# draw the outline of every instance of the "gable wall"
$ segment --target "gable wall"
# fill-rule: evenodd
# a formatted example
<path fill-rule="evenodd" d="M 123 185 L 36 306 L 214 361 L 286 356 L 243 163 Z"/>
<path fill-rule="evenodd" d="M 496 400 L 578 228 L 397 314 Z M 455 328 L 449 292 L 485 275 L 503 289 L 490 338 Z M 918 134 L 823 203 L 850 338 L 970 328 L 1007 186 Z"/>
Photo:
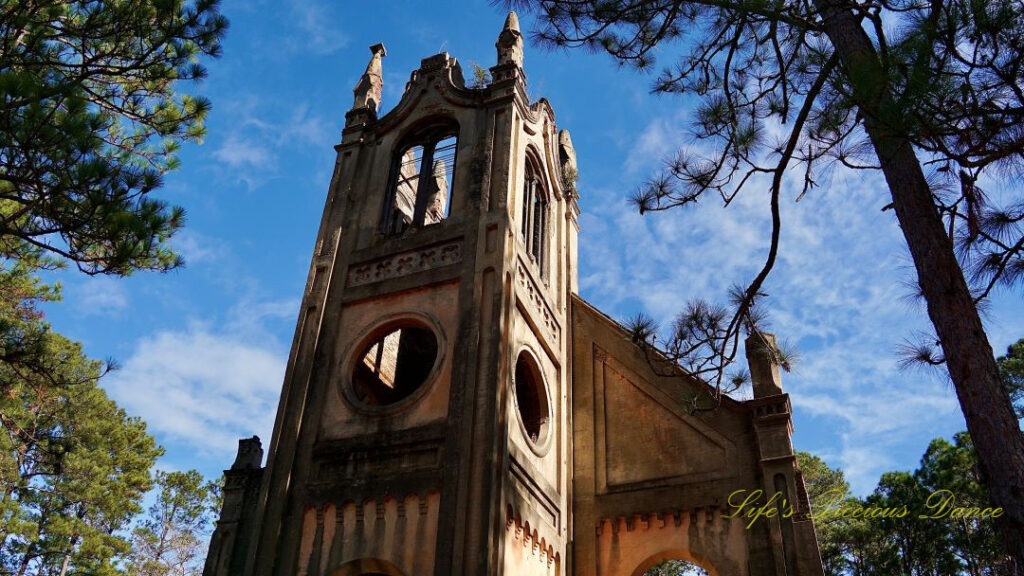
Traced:
<path fill-rule="evenodd" d="M 713 574 L 742 575 L 773 574 L 767 524 L 761 521 L 748 530 L 744 520 L 723 518 L 733 510 L 727 505 L 731 492 L 760 488 L 757 442 L 750 412 L 745 405 L 727 398 L 715 411 L 689 414 L 684 401 L 698 386 L 678 375 L 667 377 L 654 372 L 643 351 L 632 343 L 622 328 L 581 299 L 574 297 L 572 308 L 573 519 L 573 574 L 632 576 L 665 559 L 678 558 L 701 564 Z"/>

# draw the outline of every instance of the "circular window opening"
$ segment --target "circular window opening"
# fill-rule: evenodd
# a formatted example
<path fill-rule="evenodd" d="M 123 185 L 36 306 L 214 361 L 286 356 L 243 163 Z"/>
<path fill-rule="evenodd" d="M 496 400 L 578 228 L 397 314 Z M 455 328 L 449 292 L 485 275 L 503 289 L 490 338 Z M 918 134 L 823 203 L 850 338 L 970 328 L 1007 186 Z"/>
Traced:
<path fill-rule="evenodd" d="M 518 412 L 527 435 L 533 443 L 537 444 L 544 439 L 547 431 L 549 419 L 549 408 L 543 380 L 538 366 L 529 354 L 524 351 L 519 354 L 515 370 L 515 393 Z"/>
<path fill-rule="evenodd" d="M 438 355 L 438 342 L 434 333 L 427 328 L 416 326 L 403 326 L 390 329 L 370 341 L 358 355 L 352 378 L 355 396 L 359 401 L 372 406 L 387 406 L 398 402 L 408 397 L 424 383 L 432 371 Z"/>

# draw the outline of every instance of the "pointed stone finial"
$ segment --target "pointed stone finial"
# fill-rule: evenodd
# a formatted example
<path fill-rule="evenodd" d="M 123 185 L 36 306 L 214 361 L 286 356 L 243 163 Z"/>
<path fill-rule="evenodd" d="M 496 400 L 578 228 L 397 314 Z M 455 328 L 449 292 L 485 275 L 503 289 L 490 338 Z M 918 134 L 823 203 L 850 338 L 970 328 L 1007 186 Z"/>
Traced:
<path fill-rule="evenodd" d="M 568 129 L 563 129 L 558 133 L 559 155 L 562 171 L 563 183 L 565 191 L 573 196 L 577 195 L 576 184 L 578 177 L 578 171 L 576 153 Z"/>
<path fill-rule="evenodd" d="M 498 66 L 513 64 L 521 68 L 523 64 L 523 38 L 519 28 L 518 18 L 515 12 L 509 12 L 502 31 L 496 44 L 498 55 Z"/>
<path fill-rule="evenodd" d="M 364 73 L 354 89 L 354 99 L 353 110 L 367 108 L 376 113 L 381 100 L 382 89 L 383 85 L 381 60 L 386 54 L 386 49 L 381 42 L 370 47 L 372 55 Z"/>
<path fill-rule="evenodd" d="M 520 32 L 519 21 L 516 12 L 510 11 L 506 18 L 504 26 L 504 30 L 509 30 L 515 32 Z"/>
<path fill-rule="evenodd" d="M 765 332 L 752 332 L 745 341 L 745 349 L 755 398 L 777 395 L 783 393 L 776 337 L 772 334 Z"/>

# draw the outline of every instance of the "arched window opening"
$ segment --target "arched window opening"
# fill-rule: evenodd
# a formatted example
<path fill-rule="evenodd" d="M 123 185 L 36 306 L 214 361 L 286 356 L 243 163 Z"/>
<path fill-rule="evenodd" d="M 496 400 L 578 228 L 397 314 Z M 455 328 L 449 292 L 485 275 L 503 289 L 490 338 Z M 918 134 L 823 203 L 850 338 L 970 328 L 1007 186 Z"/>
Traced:
<path fill-rule="evenodd" d="M 669 560 L 650 568 L 644 574 L 644 576 L 710 576 L 709 572 L 699 566 L 683 560 Z"/>
<path fill-rule="evenodd" d="M 543 379 L 539 368 L 533 359 L 527 352 L 523 351 L 519 355 L 516 364 L 514 379 L 516 404 L 519 415 L 527 435 L 534 444 L 541 444 L 546 436 L 550 416 L 547 396 Z"/>
<path fill-rule="evenodd" d="M 390 234 L 399 234 L 409 227 L 419 227 L 437 224 L 449 217 L 457 147 L 457 133 L 455 128 L 447 127 L 443 129 L 435 129 L 415 135 L 397 154 L 393 166 L 383 224 L 384 232 Z"/>
<path fill-rule="evenodd" d="M 545 253 L 547 234 L 547 196 L 544 191 L 539 171 L 532 160 L 528 159 L 522 197 L 521 235 L 525 246 L 530 257 L 536 264 L 541 273 L 545 274 Z"/>
<path fill-rule="evenodd" d="M 393 328 L 373 339 L 360 350 L 352 375 L 353 389 L 358 400 L 372 406 L 384 406 L 396 403 L 408 397 L 427 381 L 438 356 L 438 341 L 433 331 L 421 326 L 405 326 Z"/>

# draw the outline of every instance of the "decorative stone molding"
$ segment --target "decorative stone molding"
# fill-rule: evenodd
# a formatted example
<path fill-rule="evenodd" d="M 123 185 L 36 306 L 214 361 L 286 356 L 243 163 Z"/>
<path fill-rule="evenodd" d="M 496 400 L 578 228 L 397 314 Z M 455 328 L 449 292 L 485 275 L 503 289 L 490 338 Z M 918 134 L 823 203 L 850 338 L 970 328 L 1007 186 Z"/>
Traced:
<path fill-rule="evenodd" d="M 672 558 L 682 559 L 707 569 L 711 574 L 728 575 L 747 575 L 752 573 L 749 568 L 748 539 L 750 535 L 743 518 L 729 519 L 717 505 L 706 505 L 701 507 L 634 514 L 630 516 L 605 517 L 596 522 L 597 560 L 596 573 L 621 575 L 641 573 L 658 561 L 658 556 L 670 549 Z M 812 574 L 801 571 L 795 574 Z"/>
<path fill-rule="evenodd" d="M 560 328 L 550 307 L 547 303 L 539 287 L 528 271 L 522 260 L 517 260 L 517 276 L 519 285 L 537 324 L 543 327 L 554 343 L 560 342 Z"/>
<path fill-rule="evenodd" d="M 700 526 L 713 523 L 718 519 L 728 522 L 728 518 L 721 516 L 720 509 L 716 506 L 710 506 L 691 509 L 668 510 L 661 513 L 651 512 L 644 514 L 634 514 L 630 517 L 624 516 L 619 516 L 614 519 L 610 518 L 602 518 L 597 524 L 595 533 L 599 536 L 605 533 L 616 533 L 655 530 L 668 528 L 672 529 L 686 525 Z"/>
<path fill-rule="evenodd" d="M 355 265 L 350 268 L 348 272 L 347 282 L 349 286 L 360 286 L 395 278 L 401 277 L 428 270 L 462 262 L 461 243 L 454 242 L 448 244 L 412 251 L 404 252 L 369 262 Z"/>
<path fill-rule="evenodd" d="M 524 521 L 522 517 L 516 513 L 510 503 L 506 507 L 506 530 L 516 542 L 520 543 L 525 548 L 529 548 L 532 555 L 549 565 L 560 562 L 560 555 L 545 537 L 541 536 L 536 528 L 531 526 L 529 521 Z"/>

